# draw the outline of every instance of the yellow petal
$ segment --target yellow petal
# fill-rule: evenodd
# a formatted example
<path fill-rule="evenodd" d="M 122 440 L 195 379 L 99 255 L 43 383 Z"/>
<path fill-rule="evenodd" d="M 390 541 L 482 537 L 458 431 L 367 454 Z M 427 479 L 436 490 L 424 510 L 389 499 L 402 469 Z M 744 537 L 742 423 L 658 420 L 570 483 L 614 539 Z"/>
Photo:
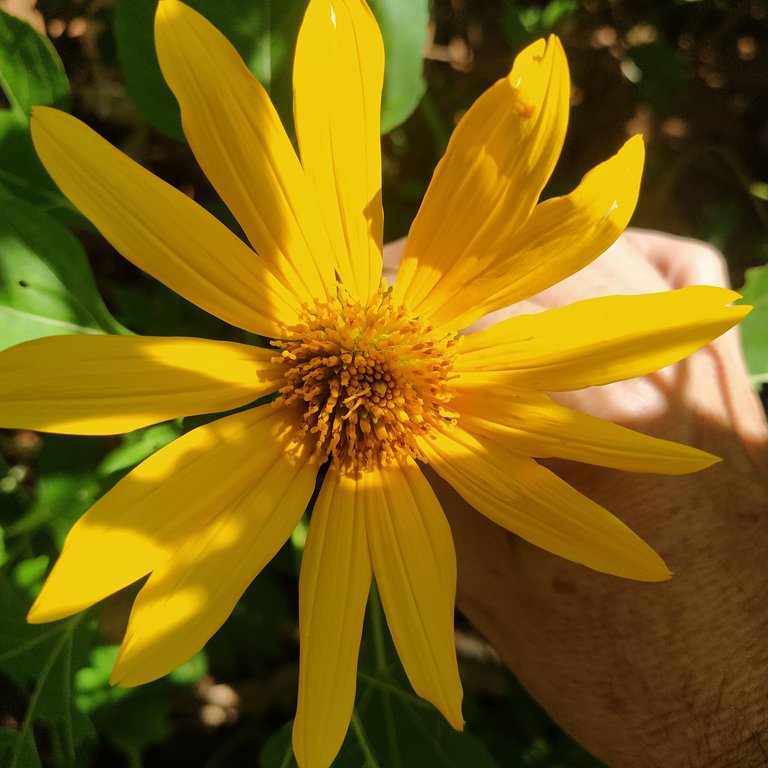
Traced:
<path fill-rule="evenodd" d="M 670 572 L 658 555 L 620 520 L 534 461 L 511 450 L 508 441 L 501 442 L 457 427 L 449 435 L 437 434 L 432 438 L 420 439 L 420 444 L 430 464 L 469 504 L 497 524 L 536 545 L 565 558 L 602 572 L 643 581 L 660 581 L 669 578 Z"/>
<path fill-rule="evenodd" d="M 0 353 L 0 425 L 7 428 L 22 428 L 61 433 L 90 434 L 117 434 L 177 417 L 229 410 L 249 403 L 279 388 L 282 378 L 282 366 L 272 364 L 273 351 L 242 344 L 191 338 L 78 335 L 42 338 L 20 344 Z"/>
<path fill-rule="evenodd" d="M 161 677 L 191 658 L 223 624 L 250 583 L 282 547 L 305 510 L 315 486 L 317 466 L 308 464 L 310 452 L 300 445 L 287 446 L 292 432 L 284 412 L 271 410 L 259 433 L 251 434 L 253 456 L 248 459 L 250 474 L 246 489 L 207 525 L 194 527 L 182 545 L 161 565 L 155 569 L 135 601 L 124 640 L 110 682 L 128 686 L 139 685 Z"/>
<path fill-rule="evenodd" d="M 586 300 L 537 314 L 513 317 L 466 337 L 454 367 L 460 372 L 498 371 L 498 381 L 553 391 L 573 390 L 648 374 L 685 357 L 712 340 L 740 321 L 751 307 L 727 305 L 740 296 L 724 287 L 694 286 L 673 291 L 634 296 L 612 296 Z"/>
<path fill-rule="evenodd" d="M 426 298 L 421 306 L 435 328 L 463 328 L 490 312 L 508 306 L 537 293 L 573 274 L 591 262 L 611 245 L 626 227 L 635 209 L 643 169 L 644 149 L 642 137 L 638 135 L 629 140 L 616 156 L 594 168 L 571 194 L 548 200 L 536 206 L 527 222 L 509 240 L 498 242 L 488 254 L 490 264 L 483 273 L 467 284 L 455 286 L 455 293 L 447 300 L 442 292 Z"/>
<path fill-rule="evenodd" d="M 338 753 L 348 728 L 355 697 L 358 655 L 366 603 L 371 583 L 371 565 L 367 542 L 364 511 L 371 494 L 369 473 L 356 479 L 341 473 L 332 464 L 325 478 L 312 515 L 301 567 L 299 598 L 300 638 L 300 659 L 298 705 L 293 730 L 293 746 L 298 764 L 303 768 L 328 768 Z"/>
<path fill-rule="evenodd" d="M 286 436 L 295 426 L 295 416 L 287 409 L 274 410 L 267 406 L 229 416 L 189 432 L 144 461 L 95 504 L 71 529 L 59 558 L 29 614 L 29 621 L 36 623 L 54 620 L 76 613 L 137 580 L 161 565 L 177 551 L 194 532 L 207 527 L 220 511 L 237 500 L 250 485 L 254 474 L 271 442 L 286 445 Z"/>
<path fill-rule="evenodd" d="M 490 379 L 479 381 L 471 377 L 467 383 L 460 379 L 456 384 L 458 393 L 451 402 L 451 408 L 461 413 L 461 424 L 465 429 L 494 438 L 519 454 L 540 458 L 556 457 L 629 471 L 668 474 L 682 474 L 701 470 L 718 461 L 717 457 L 703 451 L 670 441 L 648 436 L 622 426 L 558 405 L 545 395 L 534 390 L 519 389 Z"/>
<path fill-rule="evenodd" d="M 556 162 L 563 143 L 568 121 L 569 77 L 567 63 L 559 40 L 553 36 L 547 41 L 539 40 L 519 54 L 509 75 L 495 84 L 478 99 L 459 123 L 452 136 L 445 155 L 438 165 L 423 202 L 410 230 L 394 288 L 395 296 L 415 313 L 422 313 L 425 300 L 446 303 L 489 265 L 489 254 L 496 253 L 500 244 L 507 244 L 529 217 Z"/>
<path fill-rule="evenodd" d="M 50 108 L 36 107 L 32 113 L 31 130 L 36 150 L 48 172 L 64 194 L 87 216 L 103 235 L 125 258 L 195 304 L 225 321 L 258 334 L 280 337 L 285 325 L 297 322 L 300 302 L 247 246 L 221 223 L 187 196 L 164 182 L 116 149 L 81 122 L 67 114 Z"/>
<path fill-rule="evenodd" d="M 416 693 L 434 704 L 455 729 L 464 728 L 461 710 L 462 690 L 457 667 L 453 626 L 456 583 L 456 558 L 450 528 L 434 492 L 413 460 L 407 458 L 400 467 L 387 468 L 371 475 L 371 482 L 380 486 L 364 506 L 373 568 L 390 631 L 407 675 Z"/>
<path fill-rule="evenodd" d="M 344 285 L 357 298 L 365 302 L 378 288 L 382 270 L 383 213 L 381 195 L 380 106 L 384 69 L 384 54 L 380 31 L 364 0 L 310 0 L 298 38 L 294 69 L 294 116 L 303 166 L 316 192 L 317 200 L 336 254 L 336 268 Z"/>
<path fill-rule="evenodd" d="M 285 287 L 303 301 L 334 294 L 333 254 L 312 192 L 297 157 L 266 91 L 249 71 L 231 43 L 200 14 L 177 0 L 163 0 L 158 5 L 155 23 L 155 37 L 161 71 L 180 104 L 184 132 L 203 170 L 241 225 L 252 245 Z"/>

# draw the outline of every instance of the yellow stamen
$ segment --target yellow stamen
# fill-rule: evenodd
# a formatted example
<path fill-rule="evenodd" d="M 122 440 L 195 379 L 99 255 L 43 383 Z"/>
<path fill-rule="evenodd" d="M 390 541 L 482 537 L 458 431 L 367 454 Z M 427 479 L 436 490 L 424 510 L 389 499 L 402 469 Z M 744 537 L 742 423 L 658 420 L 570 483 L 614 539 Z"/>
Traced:
<path fill-rule="evenodd" d="M 424 319 L 409 317 L 403 307 L 395 304 L 383 281 L 380 289 L 365 306 L 352 299 L 341 288 L 336 298 L 303 309 L 300 323 L 290 328 L 286 339 L 271 342 L 282 351 L 273 361 L 285 364 L 286 385 L 281 388 L 275 405 L 304 408 L 300 438 L 313 437 L 316 441 L 313 459 L 321 464 L 331 456 L 347 471 L 366 471 L 394 463 L 399 456 L 408 455 L 424 460 L 415 438 L 434 429 L 449 430 L 458 416 L 446 408 L 453 394 L 449 386 L 456 345 L 455 333 L 437 337 Z"/>

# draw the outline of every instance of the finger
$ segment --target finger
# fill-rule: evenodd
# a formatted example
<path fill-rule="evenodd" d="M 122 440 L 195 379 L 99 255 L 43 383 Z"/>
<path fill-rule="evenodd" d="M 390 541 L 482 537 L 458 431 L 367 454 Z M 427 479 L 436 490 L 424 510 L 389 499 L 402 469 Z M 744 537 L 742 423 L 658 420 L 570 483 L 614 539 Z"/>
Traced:
<path fill-rule="evenodd" d="M 383 252 L 383 275 L 386 279 L 389 285 L 393 284 L 402 255 L 405 244 L 406 238 L 403 237 L 384 245 Z"/>
<path fill-rule="evenodd" d="M 566 305 L 579 300 L 614 294 L 633 294 L 663 291 L 671 287 L 656 267 L 646 258 L 635 237 L 628 237 L 628 230 L 599 257 L 585 268 L 527 300 L 486 315 L 469 328 L 473 332 L 488 327 L 508 317 Z"/>
<path fill-rule="evenodd" d="M 547 307 L 561 306 L 577 301 L 606 295 L 651 293 L 668 290 L 672 287 L 653 265 L 644 256 L 636 241 L 625 232 L 615 243 L 593 262 L 582 270 L 534 297 L 536 301 Z"/>
<path fill-rule="evenodd" d="M 694 403 L 695 410 L 700 417 L 712 422 L 731 425 L 734 432 L 741 438 L 751 455 L 762 465 L 766 461 L 765 446 L 768 433 L 763 408 L 751 388 L 741 345 L 739 329 L 735 327 L 686 361 L 688 389 L 700 393 Z M 726 261 L 722 253 L 708 243 L 648 230 L 627 230 L 624 234 L 625 241 L 675 289 L 693 284 L 729 287 L 729 281 Z M 654 375 L 658 380 L 665 372 Z"/>
<path fill-rule="evenodd" d="M 729 282 L 726 262 L 721 252 L 709 244 L 701 241 L 650 230 L 628 229 L 623 236 L 627 246 L 632 248 L 660 273 L 672 289 L 696 284 L 729 287 Z"/>

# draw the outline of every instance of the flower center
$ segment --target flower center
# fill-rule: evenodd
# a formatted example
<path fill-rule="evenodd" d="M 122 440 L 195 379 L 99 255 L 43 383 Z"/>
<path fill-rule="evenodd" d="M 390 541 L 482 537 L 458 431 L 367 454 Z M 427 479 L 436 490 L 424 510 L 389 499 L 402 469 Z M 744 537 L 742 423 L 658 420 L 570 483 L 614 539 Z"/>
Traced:
<path fill-rule="evenodd" d="M 275 404 L 304 409 L 300 437 L 316 440 L 312 458 L 320 464 L 332 455 L 339 465 L 352 472 L 372 470 L 393 463 L 404 454 L 424 460 L 416 439 L 433 429 L 448 430 L 458 417 L 446 407 L 453 395 L 449 383 L 456 343 L 455 333 L 438 338 L 424 319 L 407 317 L 403 307 L 395 305 L 383 281 L 381 288 L 365 306 L 352 299 L 341 288 L 336 298 L 303 309 L 300 323 L 288 330 L 287 339 L 270 342 L 282 351 L 273 361 L 285 364 L 286 385 L 281 388 Z"/>

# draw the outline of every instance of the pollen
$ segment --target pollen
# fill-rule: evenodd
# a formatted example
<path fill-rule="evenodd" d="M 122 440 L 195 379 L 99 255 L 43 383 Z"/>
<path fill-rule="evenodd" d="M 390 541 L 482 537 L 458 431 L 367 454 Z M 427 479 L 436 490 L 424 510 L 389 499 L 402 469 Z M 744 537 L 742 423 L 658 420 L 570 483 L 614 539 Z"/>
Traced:
<path fill-rule="evenodd" d="M 285 366 L 285 383 L 274 405 L 303 409 L 300 439 L 314 441 L 313 460 L 321 464 L 331 458 L 343 469 L 351 472 L 368 471 L 392 464 L 405 455 L 424 460 L 416 439 L 434 430 L 449 431 L 458 416 L 447 408 L 453 394 L 450 384 L 456 348 L 456 334 L 436 335 L 426 319 L 408 316 L 403 307 L 395 304 L 383 281 L 380 289 L 366 305 L 354 300 L 340 287 L 336 298 L 304 307 L 299 323 L 289 329 L 285 339 L 270 342 L 282 352 L 272 360 Z"/>

